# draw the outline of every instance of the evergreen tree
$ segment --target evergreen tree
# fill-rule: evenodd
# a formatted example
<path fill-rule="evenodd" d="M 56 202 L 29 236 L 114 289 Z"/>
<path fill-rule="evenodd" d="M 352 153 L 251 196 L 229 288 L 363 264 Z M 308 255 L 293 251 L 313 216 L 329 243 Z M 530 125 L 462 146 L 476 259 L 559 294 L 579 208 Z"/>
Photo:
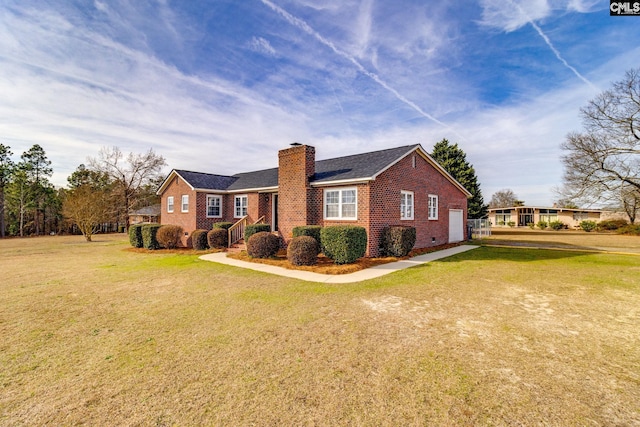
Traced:
<path fill-rule="evenodd" d="M 458 147 L 458 144 L 452 144 L 446 139 L 435 144 L 431 156 L 455 179 L 473 195 L 468 201 L 468 217 L 474 219 L 486 217 L 488 206 L 484 204 L 483 198 L 474 168 L 466 159 L 466 155 L 463 150 Z"/>
<path fill-rule="evenodd" d="M 45 210 L 46 206 L 48 189 L 52 186 L 47 179 L 52 175 L 51 161 L 48 159 L 44 150 L 40 145 L 35 144 L 27 151 L 22 154 L 19 167 L 25 171 L 31 188 L 31 192 L 33 199 L 33 209 L 35 233 L 38 236 L 44 229 L 44 217 L 42 220 L 42 229 L 41 226 L 41 213 Z"/>
<path fill-rule="evenodd" d="M 10 151 L 10 147 L 0 144 L 0 238 L 5 237 L 5 231 L 6 227 L 5 222 L 5 191 L 9 185 L 12 173 L 15 166 L 10 158 L 13 153 Z"/>

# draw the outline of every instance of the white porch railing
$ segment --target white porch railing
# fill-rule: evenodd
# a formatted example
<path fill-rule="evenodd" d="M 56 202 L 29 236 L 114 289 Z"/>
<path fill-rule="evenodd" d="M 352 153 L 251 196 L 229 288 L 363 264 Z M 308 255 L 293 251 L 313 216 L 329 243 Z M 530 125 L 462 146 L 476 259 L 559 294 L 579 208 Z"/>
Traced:
<path fill-rule="evenodd" d="M 244 233 L 246 226 L 248 222 L 248 215 L 239 220 L 228 229 L 228 246 L 231 247 L 231 246 L 244 238 Z M 261 224 L 265 223 L 265 216 L 263 215 L 257 220 L 252 224 Z"/>
<path fill-rule="evenodd" d="M 240 240 L 244 238 L 244 231 L 248 220 L 248 216 L 244 216 L 234 224 L 228 230 L 228 246 L 230 247 L 234 244 Z"/>

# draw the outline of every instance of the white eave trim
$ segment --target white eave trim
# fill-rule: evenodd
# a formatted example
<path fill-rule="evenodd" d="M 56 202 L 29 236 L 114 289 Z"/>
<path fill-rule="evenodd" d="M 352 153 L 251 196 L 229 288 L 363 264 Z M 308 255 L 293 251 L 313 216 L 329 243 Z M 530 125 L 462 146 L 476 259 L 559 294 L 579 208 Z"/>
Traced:
<path fill-rule="evenodd" d="M 161 195 L 172 180 L 174 176 L 177 176 L 185 182 L 191 189 L 192 190 L 197 190 L 186 180 L 174 169 L 173 169 L 165 179 L 160 186 L 156 192 L 156 195 Z"/>
<path fill-rule="evenodd" d="M 274 192 L 278 191 L 278 186 L 273 186 L 269 187 L 264 187 L 248 188 L 233 190 L 226 190 L 225 192 L 229 194 L 251 193 L 263 193 Z"/>
<path fill-rule="evenodd" d="M 313 182 L 309 183 L 311 187 L 319 187 L 345 185 L 361 184 L 365 184 L 376 179 L 373 177 L 369 177 L 367 178 L 361 178 L 349 179 L 329 181 Z"/>

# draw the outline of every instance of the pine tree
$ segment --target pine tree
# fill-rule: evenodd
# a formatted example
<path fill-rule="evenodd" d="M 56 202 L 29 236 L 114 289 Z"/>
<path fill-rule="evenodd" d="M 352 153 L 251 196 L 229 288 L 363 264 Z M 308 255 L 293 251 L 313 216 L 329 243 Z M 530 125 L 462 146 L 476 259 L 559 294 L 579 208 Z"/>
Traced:
<path fill-rule="evenodd" d="M 458 144 L 452 144 L 446 139 L 435 144 L 431 156 L 455 179 L 473 195 L 468 201 L 468 217 L 474 219 L 486 217 L 488 206 L 484 204 L 483 198 L 474 168 L 466 159 L 466 155 L 463 150 L 458 147 Z"/>
<path fill-rule="evenodd" d="M 14 165 L 11 159 L 12 153 L 9 146 L 6 146 L 0 143 L 0 238 L 5 237 L 5 192 L 10 182 L 11 174 L 13 173 Z"/>

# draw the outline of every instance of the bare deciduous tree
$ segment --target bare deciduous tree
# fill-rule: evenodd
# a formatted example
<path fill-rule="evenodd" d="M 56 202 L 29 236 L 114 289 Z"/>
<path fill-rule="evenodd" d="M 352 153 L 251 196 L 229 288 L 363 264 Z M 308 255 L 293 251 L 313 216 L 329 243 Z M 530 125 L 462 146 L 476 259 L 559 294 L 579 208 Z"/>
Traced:
<path fill-rule="evenodd" d="M 523 205 L 523 202 L 519 200 L 513 190 L 509 189 L 504 189 L 498 191 L 492 195 L 492 197 L 489 203 L 489 208 L 501 208 L 517 206 Z"/>
<path fill-rule="evenodd" d="M 627 71 L 624 79 L 613 84 L 611 89 L 603 92 L 581 109 L 584 131 L 569 134 L 562 146 L 566 153 L 562 158 L 565 169 L 562 194 L 574 200 L 586 203 L 608 202 L 617 201 L 617 205 L 624 205 L 624 199 L 634 200 L 640 198 L 640 68 Z"/>
<path fill-rule="evenodd" d="M 98 157 L 89 159 L 89 164 L 95 171 L 107 174 L 115 185 L 114 189 L 120 201 L 119 205 L 120 217 L 124 218 L 127 231 L 129 226 L 129 212 L 136 204 L 137 198 L 143 188 L 158 179 L 162 169 L 167 164 L 162 156 L 158 155 L 151 149 L 142 154 L 129 153 L 126 158 L 118 147 L 103 147 L 100 151 Z"/>
<path fill-rule="evenodd" d="M 65 217 L 75 223 L 85 238 L 88 242 L 92 241 L 92 235 L 96 233 L 102 223 L 108 220 L 111 209 L 111 205 L 108 193 L 104 190 L 96 188 L 88 184 L 84 184 L 73 189 L 67 192 L 63 204 L 63 213 Z"/>

